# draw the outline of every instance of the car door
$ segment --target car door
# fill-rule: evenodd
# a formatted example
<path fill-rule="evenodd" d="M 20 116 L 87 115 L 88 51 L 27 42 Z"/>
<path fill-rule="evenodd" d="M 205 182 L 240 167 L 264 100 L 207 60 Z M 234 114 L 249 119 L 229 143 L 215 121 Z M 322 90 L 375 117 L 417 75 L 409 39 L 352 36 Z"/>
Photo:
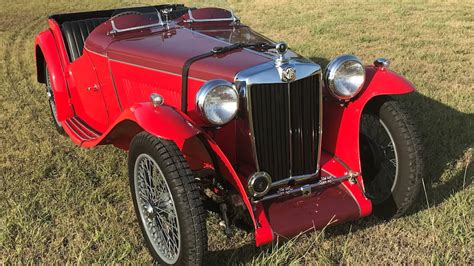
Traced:
<path fill-rule="evenodd" d="M 107 110 L 95 69 L 87 53 L 84 54 L 71 63 L 69 67 L 71 101 L 77 116 L 90 127 L 100 132 L 104 132 L 107 128 L 109 121 Z"/>

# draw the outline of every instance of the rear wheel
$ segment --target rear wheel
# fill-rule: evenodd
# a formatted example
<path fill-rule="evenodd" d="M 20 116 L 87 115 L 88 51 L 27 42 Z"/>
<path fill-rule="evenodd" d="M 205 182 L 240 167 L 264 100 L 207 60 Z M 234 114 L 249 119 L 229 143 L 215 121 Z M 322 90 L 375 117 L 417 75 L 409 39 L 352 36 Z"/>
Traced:
<path fill-rule="evenodd" d="M 45 65 L 45 69 L 46 91 L 49 105 L 52 119 L 52 121 L 56 129 L 60 134 L 64 135 L 65 133 L 63 128 L 57 117 L 57 112 L 56 105 L 54 97 L 54 94 L 51 82 L 49 70 L 47 65 Z"/>
<path fill-rule="evenodd" d="M 191 171 L 179 148 L 171 141 L 159 139 L 145 132 L 143 132 L 134 137 L 130 146 L 129 161 L 129 174 L 132 197 L 137 217 L 147 246 L 153 258 L 161 264 L 178 265 L 193 265 L 201 263 L 203 254 L 207 248 L 207 233 L 205 219 L 205 213 L 198 188 Z"/>
<path fill-rule="evenodd" d="M 392 98 L 376 98 L 365 109 L 361 118 L 360 147 L 362 171 L 367 196 L 372 200 L 374 213 L 378 217 L 388 219 L 402 216 L 413 203 L 419 191 L 423 168 L 420 142 L 415 129 L 406 112 Z"/>

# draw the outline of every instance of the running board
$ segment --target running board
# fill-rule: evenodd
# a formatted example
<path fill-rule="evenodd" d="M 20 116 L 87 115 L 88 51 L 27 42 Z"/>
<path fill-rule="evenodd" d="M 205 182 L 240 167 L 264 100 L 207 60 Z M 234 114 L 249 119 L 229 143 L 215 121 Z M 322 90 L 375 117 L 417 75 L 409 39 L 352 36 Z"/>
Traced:
<path fill-rule="evenodd" d="M 62 124 L 68 128 L 69 133 L 73 134 L 75 138 L 77 138 L 81 143 L 84 142 L 94 140 L 100 137 L 100 133 L 91 128 L 86 124 L 80 120 L 80 119 L 75 116 L 71 118 L 64 121 L 66 122 Z"/>

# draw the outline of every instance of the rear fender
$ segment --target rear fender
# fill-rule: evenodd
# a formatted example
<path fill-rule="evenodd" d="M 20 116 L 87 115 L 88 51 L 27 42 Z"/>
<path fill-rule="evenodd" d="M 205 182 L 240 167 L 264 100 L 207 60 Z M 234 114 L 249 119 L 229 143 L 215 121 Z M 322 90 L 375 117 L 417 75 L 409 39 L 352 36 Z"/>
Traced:
<path fill-rule="evenodd" d="M 323 134 L 322 139 L 323 149 L 341 160 L 352 170 L 361 173 L 361 168 L 359 146 L 359 134 L 361 114 L 367 104 L 376 97 L 384 95 L 389 95 L 406 94 L 415 91 L 415 86 L 401 76 L 387 69 L 378 69 L 372 66 L 366 67 L 367 78 L 364 87 L 358 96 L 346 105 L 342 105 L 329 95 L 326 95 L 324 105 Z M 365 216 L 371 213 L 371 202 L 362 194 L 358 190 L 357 186 L 352 186 L 347 182 L 346 186 L 351 190 L 359 203 L 361 211 L 361 216 Z M 363 185 L 362 176 L 358 176 L 359 183 Z"/>
<path fill-rule="evenodd" d="M 46 82 L 44 75 L 46 64 L 48 68 L 55 101 L 57 109 L 57 117 L 60 122 L 73 116 L 74 114 L 72 107 L 69 100 L 69 93 L 64 74 L 64 67 L 61 62 L 58 52 L 57 45 L 54 39 L 54 37 L 50 30 L 42 31 L 36 38 L 35 41 L 36 62 L 38 79 L 39 82 Z"/>

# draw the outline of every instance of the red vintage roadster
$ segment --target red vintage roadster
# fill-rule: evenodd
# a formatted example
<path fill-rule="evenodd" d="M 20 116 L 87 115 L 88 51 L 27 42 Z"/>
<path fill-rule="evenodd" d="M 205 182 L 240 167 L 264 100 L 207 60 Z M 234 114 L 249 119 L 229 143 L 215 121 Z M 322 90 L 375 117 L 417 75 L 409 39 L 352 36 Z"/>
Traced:
<path fill-rule="evenodd" d="M 182 5 L 162 5 L 156 6 L 53 15 L 49 17 L 49 28 L 39 34 L 35 41 L 37 80 L 45 85 L 54 124 L 59 132 L 67 134 L 77 145 L 84 147 L 111 144 L 128 151 L 129 178 L 133 203 L 146 244 L 155 260 L 164 264 L 199 264 L 207 248 L 206 209 L 213 210 L 221 215 L 224 232 L 231 237 L 233 224 L 247 224 L 253 229 L 257 247 L 281 237 L 292 237 L 311 228 L 320 228 L 373 214 L 386 219 L 401 216 L 412 204 L 418 192 L 423 166 L 417 134 L 407 114 L 390 95 L 411 93 L 416 89 L 410 82 L 389 69 L 389 60 L 378 58 L 371 65 L 365 65 L 354 55 L 341 55 L 332 60 L 323 71 L 321 66 L 288 49 L 284 42 L 277 43 L 257 33 L 242 23 L 232 12 L 216 8 L 189 8 Z"/>

